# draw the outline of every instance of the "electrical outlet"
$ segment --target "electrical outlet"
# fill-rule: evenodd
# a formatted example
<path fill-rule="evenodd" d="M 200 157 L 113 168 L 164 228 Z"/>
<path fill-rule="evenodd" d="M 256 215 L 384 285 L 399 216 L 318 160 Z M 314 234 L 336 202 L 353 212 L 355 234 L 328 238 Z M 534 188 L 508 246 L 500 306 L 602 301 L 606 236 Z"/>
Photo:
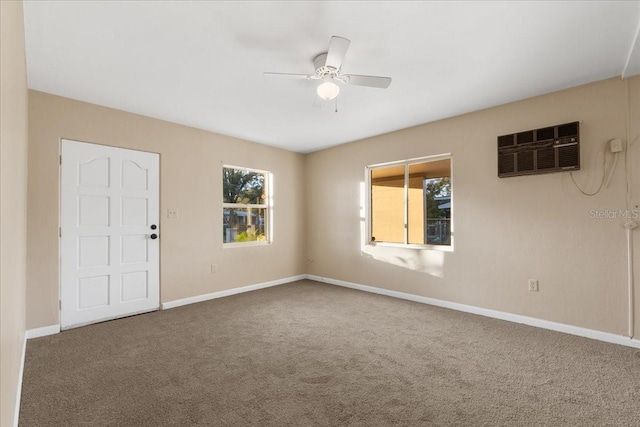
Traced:
<path fill-rule="evenodd" d="M 539 290 L 538 280 L 533 279 L 529 279 L 528 282 L 528 289 L 529 291 L 538 292 Z"/>
<path fill-rule="evenodd" d="M 217 267 L 217 265 L 213 264 L 211 264 L 211 273 L 216 273 Z"/>
<path fill-rule="evenodd" d="M 167 208 L 167 218 L 172 219 L 177 219 L 178 215 L 178 213 L 177 209 L 173 209 L 169 208 L 168 210 Z"/>
<path fill-rule="evenodd" d="M 623 151 L 623 145 L 621 140 L 619 139 L 614 139 L 610 141 L 610 148 L 612 153 L 620 152 Z"/>

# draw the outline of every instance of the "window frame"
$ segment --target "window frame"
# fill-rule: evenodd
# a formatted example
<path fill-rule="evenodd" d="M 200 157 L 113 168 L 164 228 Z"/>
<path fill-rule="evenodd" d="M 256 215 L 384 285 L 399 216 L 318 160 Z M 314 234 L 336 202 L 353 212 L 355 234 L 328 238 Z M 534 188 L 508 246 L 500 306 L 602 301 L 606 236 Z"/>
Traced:
<path fill-rule="evenodd" d="M 233 203 L 224 202 L 224 191 L 222 195 L 222 217 L 224 225 L 224 210 L 228 208 L 233 209 L 265 209 L 264 228 L 266 239 L 261 241 L 229 242 L 224 242 L 224 234 L 222 244 L 223 248 L 230 248 L 249 247 L 270 245 L 273 239 L 272 212 L 272 172 L 265 170 L 227 164 L 222 164 L 222 171 L 224 174 L 224 169 L 234 169 L 253 172 L 263 174 L 265 178 L 264 183 L 265 204 L 255 204 Z M 222 185 L 224 188 L 224 181 Z"/>
<path fill-rule="evenodd" d="M 453 252 L 454 244 L 453 222 L 454 202 L 453 189 L 454 185 L 453 180 L 453 158 L 452 153 L 439 154 L 389 162 L 373 164 L 365 167 L 365 209 L 364 213 L 365 229 L 363 240 L 364 246 L 377 246 L 416 249 L 437 250 L 447 252 Z M 408 243 L 408 207 L 409 191 L 408 187 L 409 173 L 409 166 L 415 164 L 428 163 L 443 160 L 449 160 L 451 191 L 450 245 L 420 244 Z M 404 243 L 392 242 L 381 242 L 372 240 L 372 190 L 371 174 L 372 170 L 404 165 L 404 210 L 403 214 L 404 218 Z"/>

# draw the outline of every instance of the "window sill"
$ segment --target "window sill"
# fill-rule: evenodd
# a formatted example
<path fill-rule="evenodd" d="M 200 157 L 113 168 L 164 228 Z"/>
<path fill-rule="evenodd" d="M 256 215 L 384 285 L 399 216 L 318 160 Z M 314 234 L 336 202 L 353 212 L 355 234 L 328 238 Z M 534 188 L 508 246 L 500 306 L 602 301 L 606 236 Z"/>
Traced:
<path fill-rule="evenodd" d="M 398 243 L 378 242 L 367 242 L 366 246 L 374 247 L 378 246 L 381 247 L 400 248 L 404 249 L 425 250 L 432 250 L 446 252 L 453 252 L 453 245 L 431 245 L 409 244 Z"/>
<path fill-rule="evenodd" d="M 232 248 L 248 247 L 263 246 L 270 245 L 272 241 L 248 241 L 246 242 L 241 242 L 223 243 L 223 249 Z"/>

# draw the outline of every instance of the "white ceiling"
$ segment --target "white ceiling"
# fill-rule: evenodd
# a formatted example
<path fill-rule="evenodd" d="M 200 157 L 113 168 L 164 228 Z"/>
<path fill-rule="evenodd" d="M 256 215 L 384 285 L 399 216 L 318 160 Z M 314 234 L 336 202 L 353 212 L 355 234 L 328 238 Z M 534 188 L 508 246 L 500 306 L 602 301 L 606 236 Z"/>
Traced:
<path fill-rule="evenodd" d="M 315 150 L 615 76 L 640 74 L 640 1 L 496 2 L 394 2 L 372 1 L 340 2 L 260 2 L 24 1 L 29 88 L 300 152 Z M 344 85 L 338 98 L 338 114 L 331 103 L 321 109 L 312 107 L 317 82 L 263 77 L 262 72 L 313 73 L 312 57 L 327 50 L 331 35 L 344 36 L 352 41 L 342 68 L 343 73 L 388 76 L 394 78 L 388 90 Z"/>

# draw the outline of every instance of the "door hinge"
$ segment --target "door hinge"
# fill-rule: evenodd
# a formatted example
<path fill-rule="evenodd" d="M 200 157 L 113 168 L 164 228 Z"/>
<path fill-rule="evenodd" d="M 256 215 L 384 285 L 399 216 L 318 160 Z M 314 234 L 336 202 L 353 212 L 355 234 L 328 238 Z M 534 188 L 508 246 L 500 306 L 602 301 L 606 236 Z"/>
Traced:
<path fill-rule="evenodd" d="M 59 300 L 59 310 L 61 310 L 61 300 Z"/>
<path fill-rule="evenodd" d="M 59 227 L 59 237 L 61 237 L 61 227 Z"/>
<path fill-rule="evenodd" d="M 62 155 L 60 155 L 59 158 L 59 163 L 61 166 L 62 162 Z"/>

